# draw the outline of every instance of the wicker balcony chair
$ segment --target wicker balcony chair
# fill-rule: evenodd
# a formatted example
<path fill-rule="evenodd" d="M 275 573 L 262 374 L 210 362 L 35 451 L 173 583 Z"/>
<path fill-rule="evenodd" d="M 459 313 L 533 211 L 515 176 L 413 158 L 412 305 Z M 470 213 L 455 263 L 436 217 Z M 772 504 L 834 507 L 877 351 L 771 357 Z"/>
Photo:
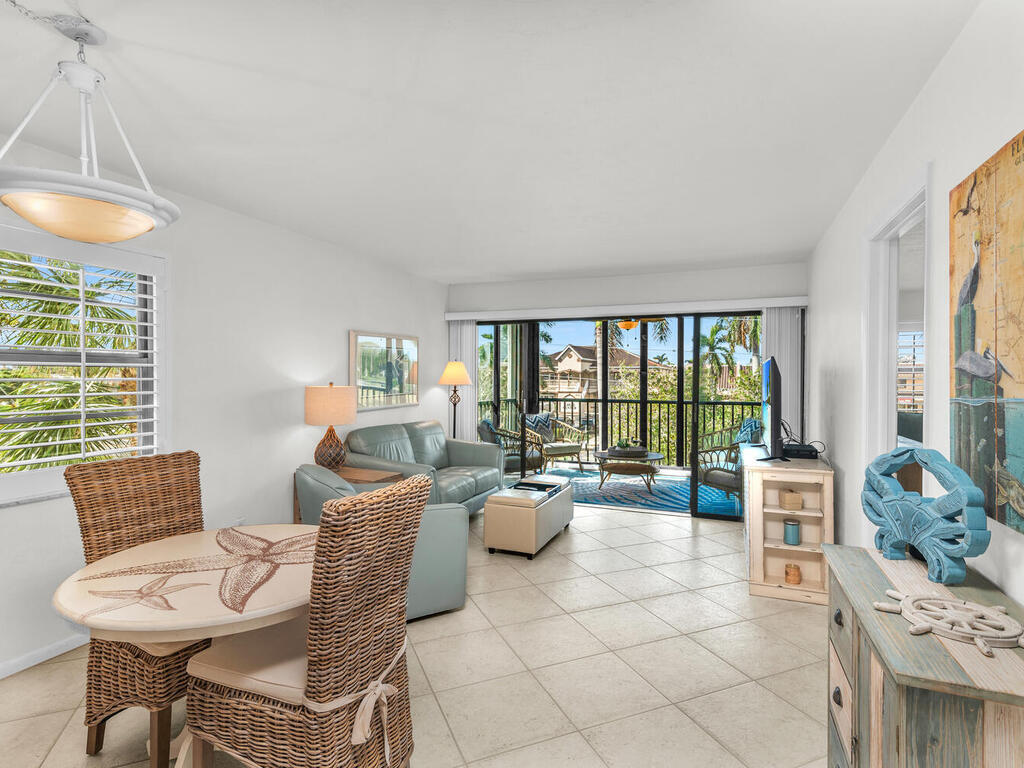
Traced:
<path fill-rule="evenodd" d="M 87 564 L 124 549 L 171 536 L 203 530 L 198 453 L 188 452 L 71 465 L 63 472 L 76 509 Z M 86 683 L 85 724 L 88 728 L 86 754 L 93 755 L 102 750 L 106 720 L 125 708 L 136 706 L 150 710 L 150 764 L 155 768 L 166 768 L 169 759 L 171 702 L 184 696 L 188 685 L 186 667 L 190 657 L 209 646 L 209 641 L 174 643 L 136 644 L 96 639 L 90 640 Z"/>
<path fill-rule="evenodd" d="M 545 471 L 549 463 L 559 459 L 566 460 L 576 459 L 580 473 L 584 472 L 581 458 L 581 454 L 585 447 L 587 436 L 585 431 L 553 416 L 549 413 L 526 414 L 526 432 L 528 441 L 541 446 L 542 459 L 541 472 Z"/>
<path fill-rule="evenodd" d="M 377 491 L 326 501 L 321 519 L 314 559 L 308 617 L 222 639 L 190 662 L 186 720 L 193 739 L 193 768 L 211 768 L 214 745 L 249 765 L 265 768 L 377 768 L 385 765 L 406 768 L 413 746 L 405 646 L 406 595 L 414 545 L 430 489 L 430 480 L 422 474 Z"/>

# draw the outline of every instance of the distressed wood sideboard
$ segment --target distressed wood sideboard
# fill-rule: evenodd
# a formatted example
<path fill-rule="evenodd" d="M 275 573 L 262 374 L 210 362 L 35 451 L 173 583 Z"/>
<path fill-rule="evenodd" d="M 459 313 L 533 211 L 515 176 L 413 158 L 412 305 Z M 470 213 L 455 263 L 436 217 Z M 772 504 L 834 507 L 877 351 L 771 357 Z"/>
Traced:
<path fill-rule="evenodd" d="M 1019 768 L 1024 765 L 1024 649 L 994 649 L 994 658 L 985 657 L 975 645 L 927 634 L 913 637 L 908 631 L 910 624 L 903 616 L 875 611 L 873 601 L 894 602 L 884 594 L 888 588 L 911 594 L 949 595 L 986 605 L 1004 605 L 1012 617 L 1024 622 L 1024 608 L 1009 599 L 985 578 L 970 568 L 964 585 L 946 587 L 928 581 L 924 565 L 916 560 L 890 561 L 874 550 L 825 544 L 823 548 L 830 568 L 829 611 L 829 768 Z"/>

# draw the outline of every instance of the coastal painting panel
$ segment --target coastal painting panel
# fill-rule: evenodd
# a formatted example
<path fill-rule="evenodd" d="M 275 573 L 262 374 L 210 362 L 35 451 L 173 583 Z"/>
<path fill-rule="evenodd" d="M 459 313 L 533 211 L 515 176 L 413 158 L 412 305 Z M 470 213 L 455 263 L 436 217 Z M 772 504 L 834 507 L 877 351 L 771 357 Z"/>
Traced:
<path fill-rule="evenodd" d="M 951 458 L 985 493 L 987 515 L 1016 530 L 1024 533 L 1024 132 L 1014 138 L 950 192 L 950 266 Z"/>

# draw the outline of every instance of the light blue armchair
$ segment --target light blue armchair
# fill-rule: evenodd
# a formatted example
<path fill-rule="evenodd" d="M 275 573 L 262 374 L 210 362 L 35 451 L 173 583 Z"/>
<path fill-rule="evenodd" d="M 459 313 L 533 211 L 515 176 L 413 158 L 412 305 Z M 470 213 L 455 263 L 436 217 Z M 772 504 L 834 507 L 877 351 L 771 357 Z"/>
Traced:
<path fill-rule="evenodd" d="M 459 504 L 427 505 L 422 516 L 419 533 L 414 547 L 407 599 L 407 620 L 463 607 L 465 601 L 468 530 L 468 515 L 465 507 Z M 303 524 L 318 525 L 324 502 L 331 499 L 349 496 L 383 487 L 388 484 L 352 485 L 328 469 L 317 465 L 304 464 L 295 471 L 295 483 Z"/>
<path fill-rule="evenodd" d="M 440 423 L 436 421 L 408 423 L 366 427 L 349 431 L 345 441 L 348 452 L 346 464 L 352 467 L 384 470 L 400 473 L 405 477 L 421 474 L 427 474 L 433 481 L 429 503 L 460 503 L 472 514 L 481 510 L 488 496 L 501 488 L 504 453 L 499 445 L 447 439 Z"/>

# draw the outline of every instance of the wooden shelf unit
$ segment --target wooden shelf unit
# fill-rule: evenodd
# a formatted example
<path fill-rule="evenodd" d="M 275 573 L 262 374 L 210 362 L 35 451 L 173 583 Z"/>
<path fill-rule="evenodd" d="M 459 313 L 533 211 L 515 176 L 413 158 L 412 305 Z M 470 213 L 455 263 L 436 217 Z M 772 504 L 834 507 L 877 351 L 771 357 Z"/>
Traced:
<path fill-rule="evenodd" d="M 741 449 L 750 594 L 821 604 L 828 603 L 828 571 L 821 544 L 833 542 L 833 471 L 825 461 L 797 459 L 786 462 L 758 462 L 767 452 L 762 448 L 744 445 Z M 802 493 L 804 507 L 800 510 L 784 510 L 779 505 L 779 491 L 788 489 Z M 784 521 L 788 518 L 800 521 L 801 543 L 795 546 L 784 543 Z M 785 584 L 785 567 L 788 562 L 800 565 L 802 580 L 799 585 Z"/>

